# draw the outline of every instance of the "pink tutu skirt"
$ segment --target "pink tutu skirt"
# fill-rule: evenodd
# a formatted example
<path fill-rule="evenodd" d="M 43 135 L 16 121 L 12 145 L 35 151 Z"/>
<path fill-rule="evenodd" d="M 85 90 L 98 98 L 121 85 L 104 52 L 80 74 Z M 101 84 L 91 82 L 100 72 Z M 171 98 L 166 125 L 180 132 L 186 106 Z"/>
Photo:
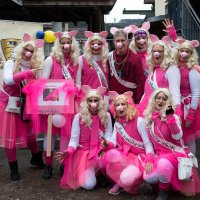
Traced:
<path fill-rule="evenodd" d="M 74 154 L 68 156 L 64 161 L 64 167 L 65 165 L 64 172 L 64 173 L 61 179 L 60 185 L 62 188 L 69 189 L 74 189 L 74 190 L 84 186 L 85 180 L 88 177 L 85 177 L 85 173 L 86 169 L 93 169 L 97 171 L 98 170 L 97 166 L 97 162 L 96 159 L 93 159 L 89 160 L 89 150 L 83 150 L 79 148 L 73 153 Z"/>
<path fill-rule="evenodd" d="M 200 139 L 200 100 L 199 103 L 197 110 L 196 109 L 194 120 L 190 127 L 188 128 L 185 127 L 185 122 L 186 122 L 182 116 L 182 125 L 183 135 L 183 139 L 187 145 L 190 142 L 195 140 L 196 139 Z M 182 103 L 181 108 L 183 110 L 184 110 L 183 105 Z"/>
<path fill-rule="evenodd" d="M 137 156 L 132 153 L 128 153 L 127 155 L 123 155 L 119 150 L 115 149 L 114 150 L 115 151 L 118 151 L 117 155 L 117 159 L 111 158 L 109 158 L 109 151 L 107 151 L 105 156 L 106 162 L 106 173 L 108 177 L 112 179 L 114 183 L 116 183 L 120 186 L 126 191 L 130 193 L 135 194 L 137 193 L 139 187 L 143 181 L 142 177 L 143 171 L 143 164 L 144 156 L 146 155 L 141 154 L 140 158 L 143 158 L 138 160 L 138 156 Z M 110 151 L 113 151 L 113 149 L 111 150 Z"/>
<path fill-rule="evenodd" d="M 0 147 L 11 149 L 18 147 L 19 147 L 23 148 L 27 146 L 27 133 L 28 123 L 26 123 L 20 120 L 19 114 L 17 113 L 5 112 L 6 104 L 2 102 L 0 102 L 0 143 Z"/>
<path fill-rule="evenodd" d="M 187 181 L 179 180 L 178 177 L 178 161 L 177 157 L 185 157 L 185 155 L 181 153 L 176 153 L 176 155 L 173 153 L 165 153 L 167 154 L 162 154 L 155 158 L 154 163 L 154 167 L 152 172 L 151 173 L 151 174 L 144 176 L 144 180 L 145 179 L 152 174 L 154 174 L 157 170 L 157 165 L 159 160 L 163 158 L 168 160 L 172 164 L 174 168 L 171 178 L 171 182 L 170 182 L 172 190 L 178 191 L 183 194 L 187 196 L 195 195 L 196 194 L 200 192 L 200 182 L 198 174 L 196 168 L 193 168 L 193 177 L 191 181 Z"/>

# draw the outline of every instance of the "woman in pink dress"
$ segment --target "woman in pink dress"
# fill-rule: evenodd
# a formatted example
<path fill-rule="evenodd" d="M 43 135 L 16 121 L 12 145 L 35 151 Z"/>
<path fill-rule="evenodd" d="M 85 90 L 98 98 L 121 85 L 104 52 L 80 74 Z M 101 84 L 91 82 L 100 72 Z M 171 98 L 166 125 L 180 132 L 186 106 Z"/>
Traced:
<path fill-rule="evenodd" d="M 106 106 L 108 107 L 108 103 L 107 92 L 109 88 L 108 81 L 108 77 L 109 71 L 107 67 L 108 53 L 108 46 L 106 40 L 107 34 L 109 34 L 105 31 L 103 31 L 99 33 L 94 33 L 90 31 L 85 31 L 84 33 L 87 38 L 88 38 L 85 44 L 84 50 L 84 54 L 83 55 L 79 57 L 79 67 L 76 78 L 76 85 L 80 87 L 82 86 L 80 85 L 88 85 L 92 88 L 95 89 L 99 87 L 100 86 L 106 87 L 107 89 L 106 93 L 104 98 L 106 102 Z M 80 99 L 78 101 L 80 105 Z"/>
<path fill-rule="evenodd" d="M 41 69 L 43 62 L 44 57 L 42 51 L 38 48 L 44 46 L 44 41 L 40 40 L 32 41 L 29 34 L 24 34 L 22 42 L 15 47 L 14 52 L 13 59 L 9 60 L 4 64 L 3 77 L 3 86 L 0 92 L 0 119 L 1 123 L 0 128 L 0 147 L 5 148 L 6 154 L 10 167 L 11 172 L 10 177 L 13 181 L 19 180 L 18 163 L 17 164 L 16 147 L 24 147 L 28 146 L 31 151 L 32 155 L 31 164 L 39 166 L 40 168 L 44 168 L 44 164 L 42 159 L 42 155 L 39 151 L 36 141 L 36 138 L 32 130 L 30 122 L 25 122 L 21 120 L 19 115 L 20 97 L 20 84 L 25 84 L 26 79 L 32 79 L 36 78 L 37 72 Z"/>
<path fill-rule="evenodd" d="M 162 40 L 160 40 L 156 37 L 154 37 L 153 46 L 149 49 L 149 53 L 147 59 L 149 70 L 149 74 L 147 80 L 146 78 L 145 89 L 144 94 L 139 104 L 138 109 L 142 116 L 143 112 L 147 106 L 148 102 L 153 91 L 159 88 L 168 88 L 170 91 L 172 95 L 173 101 L 175 104 L 177 113 L 180 113 L 180 74 L 179 70 L 177 66 L 173 64 L 172 52 L 170 47 L 168 45 L 170 41 L 169 37 L 165 36 L 164 36 Z"/>
<path fill-rule="evenodd" d="M 150 22 L 144 22 L 140 28 L 139 28 L 135 25 L 130 25 L 131 27 L 131 31 L 133 34 L 133 38 L 129 45 L 131 50 L 135 53 L 137 53 L 141 59 L 144 72 L 145 75 L 148 76 L 148 67 L 146 59 L 147 55 L 147 51 L 150 46 L 151 46 L 151 42 L 150 35 L 148 31 L 150 27 Z"/>
<path fill-rule="evenodd" d="M 106 174 L 112 179 L 115 184 L 109 191 L 109 194 L 117 195 L 123 189 L 129 193 L 136 194 L 138 189 L 140 185 L 143 181 L 142 175 L 144 170 L 150 172 L 153 166 L 151 161 L 153 160 L 154 154 L 153 148 L 148 136 L 146 129 L 146 124 L 143 118 L 137 116 L 137 110 L 131 100 L 133 93 L 130 91 L 120 95 L 116 92 L 112 91 L 109 91 L 109 97 L 113 100 L 111 106 L 111 111 L 116 121 L 114 125 L 114 130 L 112 136 L 112 141 L 115 141 L 116 145 L 116 149 L 112 149 L 106 152 Z"/>
<path fill-rule="evenodd" d="M 56 32 L 55 35 L 57 38 L 55 42 L 49 57 L 47 57 L 44 63 L 44 67 L 42 73 L 42 77 L 48 79 L 59 79 L 70 80 L 74 81 L 75 80 L 78 68 L 78 59 L 80 51 L 78 43 L 75 38 L 78 32 L 78 31 L 74 30 L 69 32 Z M 59 113 L 53 115 L 53 124 L 52 133 L 53 133 L 51 149 L 51 156 L 47 156 L 47 136 L 45 133 L 44 144 L 44 148 L 45 168 L 43 174 L 43 179 L 47 179 L 51 178 L 52 174 L 53 164 L 53 154 L 55 143 L 56 135 L 60 135 L 60 151 L 64 151 L 67 148 L 69 141 L 71 130 L 71 126 L 74 114 L 65 114 L 64 116 Z M 47 116 L 45 115 L 41 116 L 40 122 L 41 126 L 39 132 L 47 133 Z M 58 127 L 54 122 L 55 118 L 59 118 L 66 122 L 62 127 Z M 62 165 L 59 172 L 63 173 L 63 167 Z"/>
<path fill-rule="evenodd" d="M 182 120 L 183 138 L 185 142 L 190 149 L 193 154 L 196 154 L 196 149 L 195 140 L 200 134 L 200 106 L 199 102 L 200 98 L 200 72 L 198 62 L 198 56 L 195 47 L 199 47 L 199 42 L 196 40 L 189 41 L 184 39 L 178 39 L 177 42 L 177 48 L 175 54 L 175 60 L 180 70 L 181 78 L 181 83 L 180 87 L 181 95 L 181 108 L 183 113 Z"/>
<path fill-rule="evenodd" d="M 85 95 L 84 99 L 81 103 L 80 108 L 80 112 L 76 114 L 73 121 L 70 141 L 68 147 L 65 152 L 57 152 L 57 160 L 62 163 L 64 163 L 65 168 L 63 176 L 60 184 L 62 188 L 71 189 L 76 189 L 82 187 L 87 190 L 91 190 L 95 187 L 96 183 L 96 172 L 101 169 L 101 170 L 105 170 L 104 151 L 114 146 L 111 140 L 112 130 L 112 126 L 110 114 L 106 111 L 105 104 L 102 96 L 107 89 L 104 87 L 99 87 L 96 89 L 92 89 L 87 85 L 82 87 L 82 91 Z"/>
<path fill-rule="evenodd" d="M 157 200 L 167 200 L 170 188 L 174 190 L 179 191 L 186 195 L 193 195 L 200 191 L 199 178 L 197 174 L 195 167 L 192 172 L 189 180 L 179 180 L 178 173 L 178 157 L 190 157 L 190 152 L 188 148 L 184 148 L 183 140 L 181 139 L 183 134 L 179 118 L 174 112 L 174 105 L 172 102 L 172 98 L 169 90 L 165 88 L 161 88 L 154 91 L 151 97 L 147 108 L 144 113 L 145 119 L 148 125 L 149 131 L 149 137 L 154 147 L 154 151 L 156 155 L 154 160 L 153 169 L 151 173 L 144 173 L 144 180 L 151 184 L 159 184 L 159 192 Z"/>

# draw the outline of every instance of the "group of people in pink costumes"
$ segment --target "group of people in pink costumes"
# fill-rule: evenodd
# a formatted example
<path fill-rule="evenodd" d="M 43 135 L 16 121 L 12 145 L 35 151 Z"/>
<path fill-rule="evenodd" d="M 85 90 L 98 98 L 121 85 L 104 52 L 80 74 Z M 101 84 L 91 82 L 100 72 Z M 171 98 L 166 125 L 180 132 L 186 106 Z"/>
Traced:
<path fill-rule="evenodd" d="M 157 200 L 167 200 L 170 188 L 181 192 L 186 195 L 194 195 L 199 192 L 199 180 L 195 167 L 189 181 L 179 181 L 178 176 L 178 157 L 185 157 L 192 152 L 195 156 L 195 140 L 199 138 L 200 128 L 198 122 L 199 118 L 200 78 L 200 68 L 198 64 L 198 56 L 195 49 L 200 43 L 196 40 L 190 41 L 183 39 L 178 39 L 173 24 L 169 19 L 163 22 L 168 34 L 161 39 L 149 33 L 150 23 L 145 21 L 141 27 L 131 25 L 122 29 L 112 27 L 110 31 L 113 36 L 114 50 L 109 53 L 107 41 L 106 43 L 107 32 L 94 33 L 86 30 L 84 34 L 87 39 L 84 48 L 84 54 L 80 56 L 80 50 L 76 39 L 77 31 L 63 32 L 55 32 L 56 40 L 49 57 L 43 62 L 43 55 L 39 52 L 44 43 L 42 40 L 33 41 L 26 35 L 23 41 L 16 48 L 14 59 L 6 62 L 4 68 L 4 84 L 1 93 L 2 112 L 0 116 L 4 121 L 9 119 L 9 128 L 3 125 L 0 134 L 0 146 L 5 148 L 11 171 L 11 180 L 19 180 L 16 153 L 17 145 L 24 147 L 28 145 L 33 155 L 31 163 L 44 169 L 43 178 L 48 179 L 52 177 L 54 145 L 57 133 L 60 137 L 60 149 L 55 158 L 60 162 L 62 171 L 61 188 L 76 189 L 81 187 L 87 190 L 91 190 L 97 185 L 97 171 L 114 183 L 108 194 L 118 195 L 122 190 L 132 194 L 137 194 L 139 186 L 145 181 L 155 187 L 156 184 L 159 189 Z M 6 108 L 9 103 L 8 98 L 13 96 L 19 99 L 20 83 L 25 80 L 37 78 L 36 73 L 42 69 L 41 79 L 61 79 L 74 81 L 75 106 L 73 114 L 62 114 L 66 122 L 61 128 L 53 126 L 52 132 L 51 157 L 47 156 L 47 115 L 39 115 L 39 128 L 32 119 L 29 123 L 21 121 L 17 113 L 7 111 Z M 42 155 L 37 146 L 36 137 L 39 132 L 44 133 L 44 164 L 42 159 Z M 176 44 L 176 49 L 172 50 L 171 45 L 172 39 Z M 134 34 L 131 43 L 128 37 L 129 33 Z M 188 145 L 187 152 L 183 151 L 183 145 Z M 22 126 L 20 133 L 16 130 L 16 126 Z"/>

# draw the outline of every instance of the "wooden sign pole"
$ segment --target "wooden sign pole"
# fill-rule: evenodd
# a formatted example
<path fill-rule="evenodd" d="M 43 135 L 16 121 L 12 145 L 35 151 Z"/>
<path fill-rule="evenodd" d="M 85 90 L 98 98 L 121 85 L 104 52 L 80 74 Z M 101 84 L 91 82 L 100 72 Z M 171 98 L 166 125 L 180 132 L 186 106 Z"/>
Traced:
<path fill-rule="evenodd" d="M 49 114 L 48 117 L 48 122 L 47 137 L 47 157 L 50 157 L 51 155 L 51 148 L 52 134 L 52 114 Z"/>

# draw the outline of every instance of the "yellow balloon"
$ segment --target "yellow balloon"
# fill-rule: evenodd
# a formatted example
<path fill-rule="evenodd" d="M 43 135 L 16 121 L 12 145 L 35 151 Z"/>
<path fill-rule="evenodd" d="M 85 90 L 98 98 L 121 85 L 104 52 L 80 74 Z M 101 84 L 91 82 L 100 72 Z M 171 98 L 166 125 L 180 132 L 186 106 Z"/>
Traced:
<path fill-rule="evenodd" d="M 56 39 L 56 38 L 53 31 L 45 31 L 45 33 L 44 40 L 48 43 L 53 43 Z"/>

